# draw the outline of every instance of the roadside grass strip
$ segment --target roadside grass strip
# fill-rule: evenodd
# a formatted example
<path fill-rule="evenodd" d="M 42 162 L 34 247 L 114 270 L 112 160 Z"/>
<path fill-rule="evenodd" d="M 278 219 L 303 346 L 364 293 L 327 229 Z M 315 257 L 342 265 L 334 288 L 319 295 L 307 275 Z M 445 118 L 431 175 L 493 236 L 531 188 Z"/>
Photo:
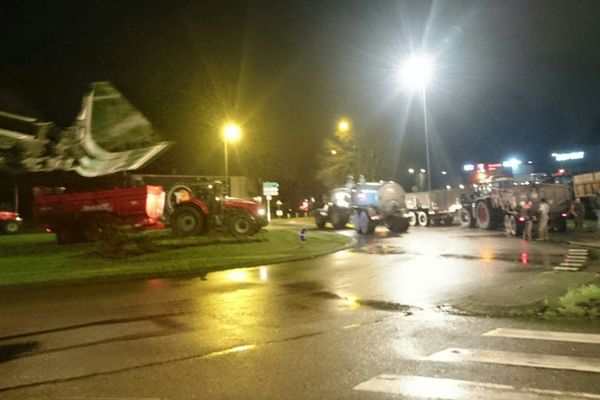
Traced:
<path fill-rule="evenodd" d="M 519 388 L 514 386 L 481 382 L 441 378 L 401 375 L 379 375 L 354 387 L 353 390 L 401 395 L 410 398 L 459 400 L 481 399 L 492 400 L 579 400 L 583 399 L 594 400 L 600 400 L 600 395 L 589 393 L 561 391 L 530 388 Z"/>
<path fill-rule="evenodd" d="M 54 235 L 46 234 L 18 235 L 0 238 L 0 286 L 39 284 L 93 280 L 167 277 L 176 276 L 203 276 L 212 271 L 286 262 L 309 258 L 330 253 L 343 248 L 351 242 L 351 238 L 332 232 L 311 232 L 306 243 L 300 243 L 296 230 L 279 229 L 263 232 L 244 241 L 229 237 L 208 237 L 204 236 L 179 239 L 164 233 L 144 234 L 114 245 L 88 243 L 69 245 L 60 245 L 56 243 Z M 117 251 L 121 252 L 122 256 L 114 257 Z M 147 253 L 142 249 L 153 247 Z"/>

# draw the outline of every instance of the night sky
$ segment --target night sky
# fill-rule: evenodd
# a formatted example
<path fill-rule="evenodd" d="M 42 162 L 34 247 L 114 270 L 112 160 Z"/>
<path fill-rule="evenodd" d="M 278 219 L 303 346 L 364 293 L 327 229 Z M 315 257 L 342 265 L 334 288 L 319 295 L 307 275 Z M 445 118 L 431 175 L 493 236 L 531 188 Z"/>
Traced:
<path fill-rule="evenodd" d="M 403 181 L 407 167 L 425 167 L 422 103 L 401 90 L 397 70 L 404 56 L 414 50 L 425 49 L 436 56 L 436 79 L 427 94 L 434 171 L 460 171 L 464 162 L 499 161 L 514 156 L 542 163 L 550 159 L 549 152 L 600 143 L 600 3 L 596 1 L 347 1 L 106 1 L 88 2 L 58 0 L 3 2 L 0 17 L 0 109 L 39 117 L 68 127 L 79 110 L 81 96 L 93 80 L 110 80 L 148 117 L 164 137 L 178 145 L 158 161 L 149 166 L 147 171 L 210 175 L 224 172 L 220 129 L 226 118 L 241 122 L 245 137 L 230 153 L 231 173 L 311 186 L 324 139 L 332 133 L 339 117 L 349 117 L 357 134 L 364 135 L 379 148 L 385 161 L 384 177 Z"/>

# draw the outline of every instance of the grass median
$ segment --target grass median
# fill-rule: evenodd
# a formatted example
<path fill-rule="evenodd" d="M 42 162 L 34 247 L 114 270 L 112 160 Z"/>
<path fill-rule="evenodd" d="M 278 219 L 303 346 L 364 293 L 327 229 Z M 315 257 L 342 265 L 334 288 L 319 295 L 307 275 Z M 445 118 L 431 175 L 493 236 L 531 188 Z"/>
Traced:
<path fill-rule="evenodd" d="M 239 240 L 229 236 L 206 236 L 178 239 L 165 232 L 151 232 L 127 236 L 116 243 L 101 242 L 92 244 L 58 245 L 53 234 L 33 234 L 9 236 L 0 236 L 0 287 L 5 286 L 129 278 L 205 275 L 212 271 L 277 263 L 313 257 L 341 249 L 352 240 L 347 237 L 331 232 L 310 231 L 306 243 L 301 244 L 296 230 L 279 229 L 281 230 L 263 231 L 247 240 Z"/>

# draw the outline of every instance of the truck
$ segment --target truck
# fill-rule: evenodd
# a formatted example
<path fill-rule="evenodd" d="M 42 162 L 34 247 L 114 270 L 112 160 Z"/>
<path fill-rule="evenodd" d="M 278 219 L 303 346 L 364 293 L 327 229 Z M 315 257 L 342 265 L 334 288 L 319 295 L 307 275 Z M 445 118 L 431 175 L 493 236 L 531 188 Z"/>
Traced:
<path fill-rule="evenodd" d="M 331 201 L 323 207 L 314 211 L 316 227 L 323 228 L 327 222 L 331 223 L 335 229 L 342 229 L 351 219 L 354 224 L 355 230 L 360 234 L 369 234 L 373 233 L 377 225 L 385 225 L 392 231 L 396 233 L 407 232 L 409 225 L 409 221 L 406 208 L 404 191 L 400 185 L 392 181 L 368 182 L 361 179 L 356 184 L 350 179 L 346 186 L 332 190 Z"/>
<path fill-rule="evenodd" d="M 420 225 L 418 226 L 438 225 L 442 224 L 447 225 L 451 225 L 457 212 L 462 208 L 460 201 L 462 190 L 457 188 L 455 189 L 443 189 L 420 192 L 407 193 L 405 197 L 406 206 L 408 210 L 409 226 Z"/>
<path fill-rule="evenodd" d="M 0 232 L 7 234 L 14 234 L 18 233 L 21 227 L 22 221 L 17 212 L 0 211 Z"/>
<path fill-rule="evenodd" d="M 226 231 L 235 236 L 242 237 L 254 234 L 268 224 L 266 213 L 260 202 L 252 200 L 224 196 L 223 187 L 220 182 L 203 182 L 192 184 L 182 185 L 171 188 L 172 204 L 172 213 L 170 217 L 170 226 L 176 236 L 193 236 L 213 230 Z"/>
<path fill-rule="evenodd" d="M 126 226 L 137 228 L 160 228 L 164 227 L 160 219 L 163 211 L 165 196 L 161 186 L 147 186 L 69 193 L 63 188 L 34 188 L 34 217 L 45 226 L 47 231 L 55 233 L 58 243 L 65 244 L 98 240 L 105 235 L 110 235 L 116 228 Z"/>
<path fill-rule="evenodd" d="M 463 226 L 477 227 L 481 229 L 495 229 L 503 227 L 508 235 L 517 236 L 521 234 L 525 224 L 525 219 L 521 214 L 522 205 L 528 201 L 532 201 L 534 209 L 538 209 L 540 200 L 545 198 L 550 206 L 549 221 L 549 229 L 561 232 L 566 231 L 566 222 L 568 215 L 572 196 L 570 186 L 562 184 L 527 182 L 519 182 L 507 177 L 501 177 L 481 182 L 472 193 L 463 195 L 461 199 L 460 221 Z"/>
<path fill-rule="evenodd" d="M 573 175 L 573 183 L 574 197 L 579 198 L 592 197 L 600 193 L 600 171 L 581 174 Z"/>

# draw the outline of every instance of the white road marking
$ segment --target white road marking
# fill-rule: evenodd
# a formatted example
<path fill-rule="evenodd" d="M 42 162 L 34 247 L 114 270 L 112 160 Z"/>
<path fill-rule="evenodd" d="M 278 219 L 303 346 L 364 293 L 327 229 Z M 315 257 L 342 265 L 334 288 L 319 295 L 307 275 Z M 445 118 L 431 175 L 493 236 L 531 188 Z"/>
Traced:
<path fill-rule="evenodd" d="M 526 330 L 503 328 L 499 328 L 482 334 L 482 336 L 504 337 L 524 339 L 546 340 L 553 341 L 600 344 L 600 334 L 594 334 L 571 332 L 547 331 Z"/>
<path fill-rule="evenodd" d="M 354 387 L 352 390 L 397 394 L 412 398 L 459 400 L 481 399 L 492 400 L 577 400 L 585 399 L 592 400 L 600 400 L 600 395 L 591 393 L 569 392 L 530 388 L 518 388 L 513 386 L 471 381 L 403 375 L 379 375 Z"/>
<path fill-rule="evenodd" d="M 575 267 L 569 267 L 557 266 L 552 269 L 559 271 L 579 271 L 580 269 L 581 268 Z"/>
<path fill-rule="evenodd" d="M 583 266 L 583 263 L 577 262 L 564 262 L 559 265 L 562 266 L 579 267 Z"/>
<path fill-rule="evenodd" d="M 496 364 L 566 370 L 582 371 L 600 373 L 600 359 L 592 358 L 561 356 L 529 353 L 473 349 L 448 348 L 426 358 L 426 360 L 448 362 L 476 362 Z"/>

